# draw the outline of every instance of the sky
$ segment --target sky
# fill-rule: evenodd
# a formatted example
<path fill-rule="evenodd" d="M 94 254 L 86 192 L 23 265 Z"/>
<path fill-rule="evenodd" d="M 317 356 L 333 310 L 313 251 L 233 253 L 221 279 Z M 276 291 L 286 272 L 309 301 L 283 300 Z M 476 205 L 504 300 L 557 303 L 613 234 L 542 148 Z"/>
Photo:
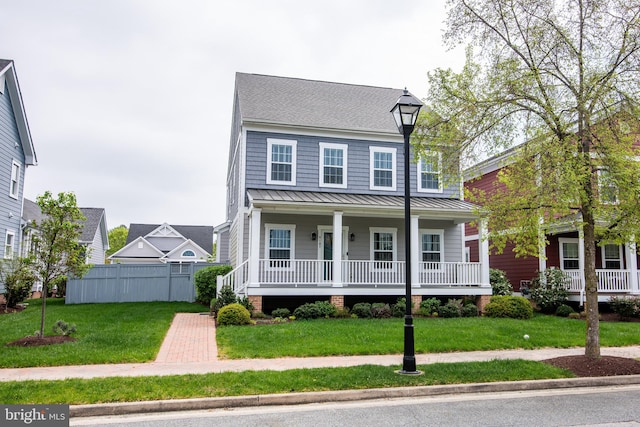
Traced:
<path fill-rule="evenodd" d="M 462 48 L 447 52 L 442 41 L 446 13 L 443 0 L 319 0 L 314 2 L 281 0 L 0 0 L 0 59 L 13 59 L 39 164 L 26 169 L 24 196 L 32 200 L 46 191 L 75 193 L 79 206 L 105 208 L 108 228 L 135 223 L 217 226 L 225 221 L 226 179 L 235 73 L 241 72 L 395 88 L 406 88 L 423 100 L 427 93 L 427 73 L 437 68 L 452 68 L 459 71 L 465 59 Z"/>

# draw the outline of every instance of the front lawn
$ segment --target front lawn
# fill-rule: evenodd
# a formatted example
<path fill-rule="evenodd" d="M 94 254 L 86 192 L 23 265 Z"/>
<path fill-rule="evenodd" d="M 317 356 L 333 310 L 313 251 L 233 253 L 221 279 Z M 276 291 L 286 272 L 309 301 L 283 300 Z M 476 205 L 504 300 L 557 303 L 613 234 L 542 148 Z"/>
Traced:
<path fill-rule="evenodd" d="M 401 354 L 403 350 L 404 319 L 322 319 L 309 321 L 298 321 L 270 325 L 217 327 L 217 337 L 219 356 L 229 358 L 260 358 L 382 354 Z M 585 346 L 585 321 L 545 315 L 535 315 L 531 320 L 500 319 L 483 317 L 465 318 L 414 318 L 415 353 L 428 353 L 481 350 L 554 347 L 561 348 Z M 640 322 L 600 322 L 602 346 L 624 346 L 640 344 Z M 528 341 L 523 338 L 524 334 L 529 335 Z"/>
<path fill-rule="evenodd" d="M 146 362 L 154 360 L 176 312 L 195 312 L 208 311 L 206 307 L 198 304 L 178 302 L 122 303 L 65 305 L 63 299 L 47 299 L 45 335 L 53 335 L 52 326 L 58 319 L 77 326 L 77 332 L 72 335 L 77 341 L 63 344 L 35 347 L 7 347 L 6 344 L 32 334 L 40 329 L 41 309 L 41 300 L 28 300 L 29 307 L 20 313 L 0 314 L 0 347 L 0 368 L 66 365 Z"/>

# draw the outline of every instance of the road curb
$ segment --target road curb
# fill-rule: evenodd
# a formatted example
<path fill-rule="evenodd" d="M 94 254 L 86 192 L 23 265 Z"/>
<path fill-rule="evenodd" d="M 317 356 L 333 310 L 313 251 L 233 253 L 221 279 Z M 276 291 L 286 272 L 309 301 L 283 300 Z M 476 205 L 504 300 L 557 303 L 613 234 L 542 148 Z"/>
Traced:
<path fill-rule="evenodd" d="M 81 405 L 70 405 L 70 417 L 84 417 L 180 411 L 282 405 L 337 402 L 410 397 L 422 397 L 455 394 L 480 393 L 590 387 L 640 384 L 640 375 L 629 375 L 627 376 L 599 377 L 585 377 L 577 378 L 465 384 L 386 388 L 315 392 L 240 396 L 134 402 Z"/>

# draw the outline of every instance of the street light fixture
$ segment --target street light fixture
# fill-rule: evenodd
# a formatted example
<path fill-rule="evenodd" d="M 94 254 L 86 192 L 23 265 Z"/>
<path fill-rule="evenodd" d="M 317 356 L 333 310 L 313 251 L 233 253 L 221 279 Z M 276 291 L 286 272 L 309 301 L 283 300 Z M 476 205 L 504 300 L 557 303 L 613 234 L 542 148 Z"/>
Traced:
<path fill-rule="evenodd" d="M 410 187 L 410 136 L 413 131 L 422 103 L 410 94 L 406 88 L 391 111 L 400 132 L 404 137 L 404 215 L 405 237 L 405 270 L 406 292 L 406 309 L 404 331 L 404 347 L 403 368 L 397 373 L 408 375 L 418 375 L 422 373 L 416 369 L 413 319 L 412 315 L 411 284 L 411 260 Z"/>

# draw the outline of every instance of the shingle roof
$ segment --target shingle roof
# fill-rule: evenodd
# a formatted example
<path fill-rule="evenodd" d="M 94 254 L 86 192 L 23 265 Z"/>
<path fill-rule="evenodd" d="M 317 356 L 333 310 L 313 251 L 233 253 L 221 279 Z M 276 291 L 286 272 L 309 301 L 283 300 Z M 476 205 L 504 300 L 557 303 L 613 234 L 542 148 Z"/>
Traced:
<path fill-rule="evenodd" d="M 213 226 L 174 225 L 169 226 L 186 238 L 191 240 L 207 252 L 212 253 L 213 245 Z M 132 223 L 130 225 L 127 237 L 126 246 L 139 237 L 144 237 L 162 225 L 160 224 L 140 224 Z"/>
<path fill-rule="evenodd" d="M 95 236 L 101 221 L 105 214 L 105 210 L 102 208 L 79 208 L 87 220 L 82 221 L 82 231 L 79 240 L 80 243 L 91 243 Z M 23 220 L 29 223 L 35 221 L 37 226 L 45 218 L 40 208 L 37 203 L 25 198 L 23 201 L 23 212 L 22 216 Z"/>
<path fill-rule="evenodd" d="M 0 71 L 1 71 L 7 66 L 12 63 L 12 60 L 0 59 Z"/>
<path fill-rule="evenodd" d="M 391 208 L 404 209 L 404 196 L 398 196 L 355 194 L 323 192 L 312 192 L 280 190 L 248 189 L 249 199 L 254 203 L 274 204 L 278 203 L 296 205 L 306 204 L 319 206 L 324 205 L 333 207 L 340 206 L 346 207 L 381 208 Z M 466 215 L 473 213 L 476 206 L 468 202 L 462 200 L 451 198 L 421 197 L 411 197 L 411 209 L 439 212 L 455 212 Z"/>
<path fill-rule="evenodd" d="M 357 85 L 253 74 L 236 73 L 236 90 L 241 118 L 245 121 L 305 127 L 398 134 L 398 129 L 390 111 L 396 103 L 403 91 L 399 89 Z"/>
<path fill-rule="evenodd" d="M 34 220 L 39 225 L 44 217 L 38 204 L 32 201 L 25 198 L 23 201 L 23 212 L 22 217 L 26 222 L 30 223 Z"/>

